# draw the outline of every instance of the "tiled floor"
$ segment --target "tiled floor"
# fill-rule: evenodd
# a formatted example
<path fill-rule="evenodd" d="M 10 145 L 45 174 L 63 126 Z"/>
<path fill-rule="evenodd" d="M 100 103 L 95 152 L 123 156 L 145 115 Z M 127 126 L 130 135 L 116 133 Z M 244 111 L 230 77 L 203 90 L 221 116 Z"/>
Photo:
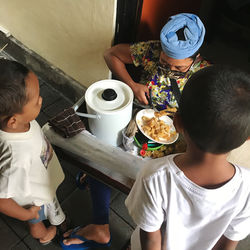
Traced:
<path fill-rule="evenodd" d="M 80 225 L 87 225 L 91 220 L 91 202 L 88 190 L 82 191 L 76 188 L 75 181 L 75 176 L 78 171 L 78 168 L 68 162 L 61 160 L 61 164 L 64 170 L 66 178 L 58 190 L 58 198 L 67 214 L 70 218 L 73 226 Z M 0 249 L 7 250 L 23 250 L 30 249 L 34 250 L 47 249 L 61 249 L 57 242 L 46 246 L 42 246 L 29 235 L 27 228 L 24 223 L 0 214 Z M 128 215 L 124 203 L 125 195 L 113 189 L 110 209 L 110 222 L 113 241 L 110 250 L 121 250 L 128 240 L 133 230 L 134 224 Z M 246 68 L 250 68 L 249 55 L 241 44 L 229 43 L 224 39 L 216 38 L 210 44 L 206 46 L 204 51 L 207 57 L 215 62 L 226 63 L 231 63 L 238 66 L 242 66 Z M 60 111 L 72 105 L 72 103 L 66 99 L 48 84 L 40 80 L 41 90 L 41 95 L 43 98 L 43 103 L 42 110 L 37 120 L 41 126 L 51 117 Z M 250 250 L 250 237 L 241 242 L 236 250 Z"/>

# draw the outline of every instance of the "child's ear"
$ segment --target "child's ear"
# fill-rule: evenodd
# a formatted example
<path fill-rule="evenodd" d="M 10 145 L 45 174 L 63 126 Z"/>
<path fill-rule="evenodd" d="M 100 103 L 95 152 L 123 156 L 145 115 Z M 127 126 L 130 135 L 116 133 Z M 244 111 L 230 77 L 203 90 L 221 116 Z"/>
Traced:
<path fill-rule="evenodd" d="M 15 115 L 11 117 L 10 117 L 6 125 L 8 129 L 9 128 L 12 129 L 16 129 L 17 125 L 17 120 L 15 116 Z"/>
<path fill-rule="evenodd" d="M 182 133 L 183 135 L 183 127 L 181 118 L 178 112 L 176 112 L 174 117 L 173 122 L 175 128 L 178 133 Z"/>

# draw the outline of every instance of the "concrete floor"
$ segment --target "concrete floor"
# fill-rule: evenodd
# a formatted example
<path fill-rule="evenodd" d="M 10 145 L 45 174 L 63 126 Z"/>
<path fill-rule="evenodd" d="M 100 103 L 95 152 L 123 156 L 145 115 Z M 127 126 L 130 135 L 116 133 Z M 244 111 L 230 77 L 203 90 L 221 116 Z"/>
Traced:
<path fill-rule="evenodd" d="M 80 170 L 69 162 L 60 160 L 65 173 L 66 178 L 58 189 L 58 197 L 64 210 L 70 218 L 72 226 L 83 225 L 90 223 L 91 219 L 91 202 L 88 190 L 83 191 L 78 189 L 75 184 L 75 175 Z M 29 235 L 26 225 L 24 223 L 0 214 L 0 249 L 7 250 L 23 250 L 30 249 L 34 250 L 47 249 L 61 249 L 59 245 L 55 242 L 47 246 L 42 246 Z M 233 41 L 229 43 L 226 37 L 214 37 L 209 44 L 204 46 L 204 53 L 207 58 L 216 63 L 228 63 L 250 69 L 250 53 L 249 48 L 243 47 L 241 41 Z M 118 191 L 113 189 L 110 207 L 110 221 L 112 237 L 112 246 L 106 249 L 113 250 L 121 250 L 129 239 L 135 225 L 127 213 L 124 203 L 126 196 Z M 42 111 L 37 119 L 41 126 L 51 117 L 73 104 L 62 95 L 51 87 L 49 83 L 43 82 L 40 78 L 41 94 L 43 101 Z M 250 236 L 238 244 L 237 250 L 250 250 Z"/>

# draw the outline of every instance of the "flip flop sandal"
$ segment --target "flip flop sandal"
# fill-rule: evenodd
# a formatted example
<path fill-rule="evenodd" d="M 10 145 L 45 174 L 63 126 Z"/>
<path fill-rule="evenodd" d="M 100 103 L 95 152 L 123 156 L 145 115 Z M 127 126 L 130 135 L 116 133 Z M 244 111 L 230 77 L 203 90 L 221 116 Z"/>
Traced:
<path fill-rule="evenodd" d="M 70 235 L 66 238 L 72 239 L 70 238 L 76 238 L 81 240 L 85 242 L 78 244 L 65 245 L 63 242 L 64 239 L 63 238 L 60 242 L 60 246 L 61 244 L 62 249 L 67 250 L 84 250 L 92 248 L 98 248 L 109 247 L 111 244 L 111 237 L 110 240 L 108 243 L 99 243 L 92 240 L 89 240 L 81 236 L 76 234 L 81 228 L 79 225 L 78 227 L 74 228 Z"/>
<path fill-rule="evenodd" d="M 81 171 L 77 173 L 76 178 L 76 184 L 79 189 L 84 190 L 85 190 L 88 185 L 87 180 L 87 175 L 82 171 Z"/>

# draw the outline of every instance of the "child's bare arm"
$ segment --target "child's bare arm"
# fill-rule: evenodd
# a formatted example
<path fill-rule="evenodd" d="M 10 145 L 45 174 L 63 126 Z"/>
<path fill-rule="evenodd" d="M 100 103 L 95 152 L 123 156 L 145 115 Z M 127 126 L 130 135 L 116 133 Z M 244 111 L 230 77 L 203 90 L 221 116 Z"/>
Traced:
<path fill-rule="evenodd" d="M 161 248 L 161 234 L 160 230 L 158 230 L 154 232 L 146 232 L 141 229 L 140 230 L 140 239 L 142 250 L 160 250 Z"/>
<path fill-rule="evenodd" d="M 234 241 L 230 240 L 224 236 L 222 236 L 213 248 L 212 250 L 235 250 L 237 246 L 238 242 L 239 241 Z"/>
<path fill-rule="evenodd" d="M 35 218 L 39 218 L 39 216 L 38 212 L 40 209 L 40 207 L 36 206 L 31 206 L 30 208 L 26 209 L 18 205 L 13 199 L 9 198 L 7 199 L 0 199 L 0 212 L 8 216 L 18 219 L 22 221 L 26 221 Z"/>

